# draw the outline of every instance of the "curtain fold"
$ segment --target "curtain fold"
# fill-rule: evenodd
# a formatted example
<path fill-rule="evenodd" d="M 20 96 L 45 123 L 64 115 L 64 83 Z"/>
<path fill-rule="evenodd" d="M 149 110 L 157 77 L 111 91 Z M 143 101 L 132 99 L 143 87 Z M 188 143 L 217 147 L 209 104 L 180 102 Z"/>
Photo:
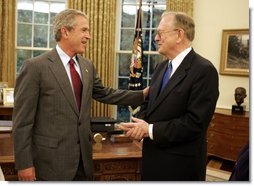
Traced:
<path fill-rule="evenodd" d="M 89 22 L 91 38 L 89 42 L 88 46 L 83 56 L 91 60 L 94 64 L 101 79 L 104 85 L 112 87 L 114 79 L 115 53 L 115 36 L 116 14 L 116 0 L 82 0 L 84 1 L 76 0 L 68 0 L 68 8 L 76 9 L 82 11 L 87 14 L 89 18 Z M 93 104 L 93 108 L 91 111 L 92 117 L 99 116 L 104 116 L 113 117 L 113 108 L 112 106 L 94 101 Z"/>
<path fill-rule="evenodd" d="M 167 0 L 166 6 L 166 10 L 171 11 L 179 11 L 187 13 L 188 15 L 192 17 L 193 15 L 193 0 Z"/>
<path fill-rule="evenodd" d="M 15 76 L 15 27 L 16 2 L 16 0 L 12 0 L 4 1 L 6 0 L 1 0 L 0 3 L 0 33 L 0 82 L 8 82 L 8 87 L 12 87 L 14 86 Z"/>

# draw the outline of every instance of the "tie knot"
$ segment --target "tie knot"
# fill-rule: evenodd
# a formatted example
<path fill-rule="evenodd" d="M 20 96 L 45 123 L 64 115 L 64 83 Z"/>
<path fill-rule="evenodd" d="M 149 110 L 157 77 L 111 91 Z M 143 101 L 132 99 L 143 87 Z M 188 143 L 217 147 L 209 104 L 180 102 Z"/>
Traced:
<path fill-rule="evenodd" d="M 172 63 L 171 60 L 168 64 L 168 68 L 172 68 Z"/>
<path fill-rule="evenodd" d="M 70 59 L 69 62 L 70 65 L 74 65 L 74 63 L 75 63 L 73 59 Z"/>

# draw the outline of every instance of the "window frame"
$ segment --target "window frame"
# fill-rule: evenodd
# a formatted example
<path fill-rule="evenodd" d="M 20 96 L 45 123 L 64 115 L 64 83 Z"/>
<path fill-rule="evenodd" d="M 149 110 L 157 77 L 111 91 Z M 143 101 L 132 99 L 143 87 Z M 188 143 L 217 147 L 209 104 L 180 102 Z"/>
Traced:
<path fill-rule="evenodd" d="M 41 0 L 41 2 L 43 2 L 48 3 L 49 7 L 48 12 L 48 19 L 47 24 L 45 23 L 36 23 L 34 22 L 35 8 L 35 3 L 39 1 L 33 0 L 28 1 L 31 2 L 33 7 L 32 10 L 32 21 L 30 22 L 20 22 L 18 19 L 19 13 L 19 9 L 18 4 L 23 1 L 21 0 L 16 0 L 16 19 L 15 40 L 15 70 L 14 74 L 16 78 L 19 73 L 19 69 L 23 63 L 24 61 L 23 59 L 22 64 L 21 63 L 19 67 L 18 64 L 19 56 L 19 51 L 22 50 L 26 51 L 27 52 L 31 51 L 31 53 L 30 57 L 35 57 L 34 52 L 38 52 L 40 53 L 45 51 L 49 51 L 52 49 L 50 42 L 50 32 L 52 25 L 51 21 L 51 17 L 50 17 L 52 12 L 50 10 L 50 4 L 56 3 L 60 3 L 65 4 L 64 9 L 66 9 L 67 7 L 67 1 L 69 0 Z M 25 24 L 30 25 L 32 26 L 31 37 L 30 36 L 31 42 L 31 46 L 19 46 L 18 43 L 18 32 L 19 24 Z M 35 47 L 34 44 L 34 27 L 38 25 L 47 26 L 47 47 Z M 59 11 L 63 10 L 63 9 L 59 9 Z M 56 13 L 58 12 L 53 12 Z"/>
<path fill-rule="evenodd" d="M 131 55 L 133 51 L 129 50 L 122 50 L 120 49 L 121 43 L 121 33 L 123 28 L 126 29 L 132 29 L 133 31 L 133 38 L 134 36 L 135 23 L 133 27 L 122 27 L 122 16 L 123 4 L 123 0 L 120 1 L 118 1 L 117 8 L 117 12 L 116 39 L 116 58 L 115 71 L 116 69 L 115 76 L 115 82 L 116 88 L 119 88 L 119 80 L 122 79 L 127 79 L 130 77 L 128 76 L 123 76 L 119 75 L 120 66 L 119 59 L 121 54 L 127 54 Z M 149 30 L 149 50 L 143 51 L 143 56 L 148 55 L 147 67 L 146 72 L 147 72 L 146 76 L 143 76 L 143 82 L 145 79 L 146 84 L 144 86 L 149 86 L 149 82 L 151 79 L 150 68 L 151 58 L 154 54 L 155 57 L 156 55 L 160 56 L 160 54 L 156 51 L 151 51 L 151 47 L 152 31 L 156 31 L 156 27 L 152 28 L 152 16 L 151 14 L 150 21 L 150 27 L 148 28 L 144 28 L 146 27 L 146 23 L 143 18 L 142 26 L 143 38 L 143 43 L 144 41 L 144 30 Z M 116 118 L 120 121 L 123 119 L 119 119 L 118 114 L 118 107 L 120 106 L 116 106 L 115 109 L 115 118 Z M 164 11 L 166 10 L 166 0 L 165 1 L 164 3 L 156 4 L 159 5 L 163 5 L 164 7 Z M 136 9 L 138 8 L 138 4 L 137 2 L 135 3 L 129 3 L 126 5 L 136 5 Z M 142 3 L 142 7 L 147 6 L 148 6 L 148 3 Z M 135 21 L 137 15 L 135 13 Z M 153 7 L 153 4 L 149 5 Z"/>

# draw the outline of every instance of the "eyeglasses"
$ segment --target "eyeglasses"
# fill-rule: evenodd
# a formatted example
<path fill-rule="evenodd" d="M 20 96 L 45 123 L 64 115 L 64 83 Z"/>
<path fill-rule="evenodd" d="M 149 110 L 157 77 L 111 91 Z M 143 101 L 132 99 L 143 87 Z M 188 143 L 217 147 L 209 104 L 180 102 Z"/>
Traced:
<path fill-rule="evenodd" d="M 160 38 L 164 32 L 165 33 L 177 31 L 180 29 L 174 29 L 172 30 L 156 30 L 156 33 Z"/>

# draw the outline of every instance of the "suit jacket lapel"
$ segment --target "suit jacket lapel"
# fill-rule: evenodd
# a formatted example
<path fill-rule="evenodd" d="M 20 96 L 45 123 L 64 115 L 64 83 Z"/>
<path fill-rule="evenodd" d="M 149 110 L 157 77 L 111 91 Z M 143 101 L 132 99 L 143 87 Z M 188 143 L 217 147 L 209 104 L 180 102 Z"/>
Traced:
<path fill-rule="evenodd" d="M 159 77 L 157 81 L 156 88 L 155 93 L 150 93 L 152 94 L 151 95 L 155 96 L 151 98 L 154 99 L 154 100 L 148 109 L 147 114 L 148 115 L 158 107 L 164 99 L 166 99 L 169 95 L 170 97 L 170 92 L 185 78 L 189 69 L 191 65 L 191 61 L 195 53 L 192 49 L 191 51 L 184 59 L 178 68 L 172 76 L 169 81 L 169 85 L 163 90 L 157 98 L 155 97 L 158 95 L 158 90 L 159 92 L 160 87 L 158 87 L 158 83 L 160 86 L 162 79 L 161 74 Z M 163 77 L 163 73 L 161 73 L 162 75 Z M 156 93 L 157 93 L 156 95 L 155 94 Z"/>
<path fill-rule="evenodd" d="M 170 79 L 169 85 L 166 87 L 164 89 L 157 98 L 152 105 L 151 109 L 148 111 L 148 115 L 149 114 L 159 106 L 163 100 L 167 98 L 167 95 L 168 97 L 171 91 L 172 91 L 174 87 L 182 81 L 182 79 L 184 79 L 186 75 L 185 71 L 180 71 L 182 72 L 178 72 L 178 73 L 173 75 Z"/>
<path fill-rule="evenodd" d="M 151 100 L 150 102 L 149 100 L 148 109 L 151 108 L 151 107 L 154 103 L 157 98 L 157 97 L 159 93 L 161 84 L 164 74 L 165 70 L 166 70 L 168 64 L 168 60 L 165 61 L 163 61 L 161 65 L 162 65 L 162 68 L 161 68 L 163 72 L 163 73 L 159 73 L 158 77 L 156 78 L 157 80 L 155 84 L 152 89 L 151 91 L 150 89 L 150 94 L 149 96 Z"/>
<path fill-rule="evenodd" d="M 70 105 L 77 115 L 79 115 L 79 112 L 74 95 L 72 89 L 68 76 L 64 67 L 59 56 L 58 55 L 56 49 L 53 49 L 49 54 L 48 58 L 52 63 L 52 65 L 50 65 L 50 69 L 51 69 L 62 91 Z"/>

